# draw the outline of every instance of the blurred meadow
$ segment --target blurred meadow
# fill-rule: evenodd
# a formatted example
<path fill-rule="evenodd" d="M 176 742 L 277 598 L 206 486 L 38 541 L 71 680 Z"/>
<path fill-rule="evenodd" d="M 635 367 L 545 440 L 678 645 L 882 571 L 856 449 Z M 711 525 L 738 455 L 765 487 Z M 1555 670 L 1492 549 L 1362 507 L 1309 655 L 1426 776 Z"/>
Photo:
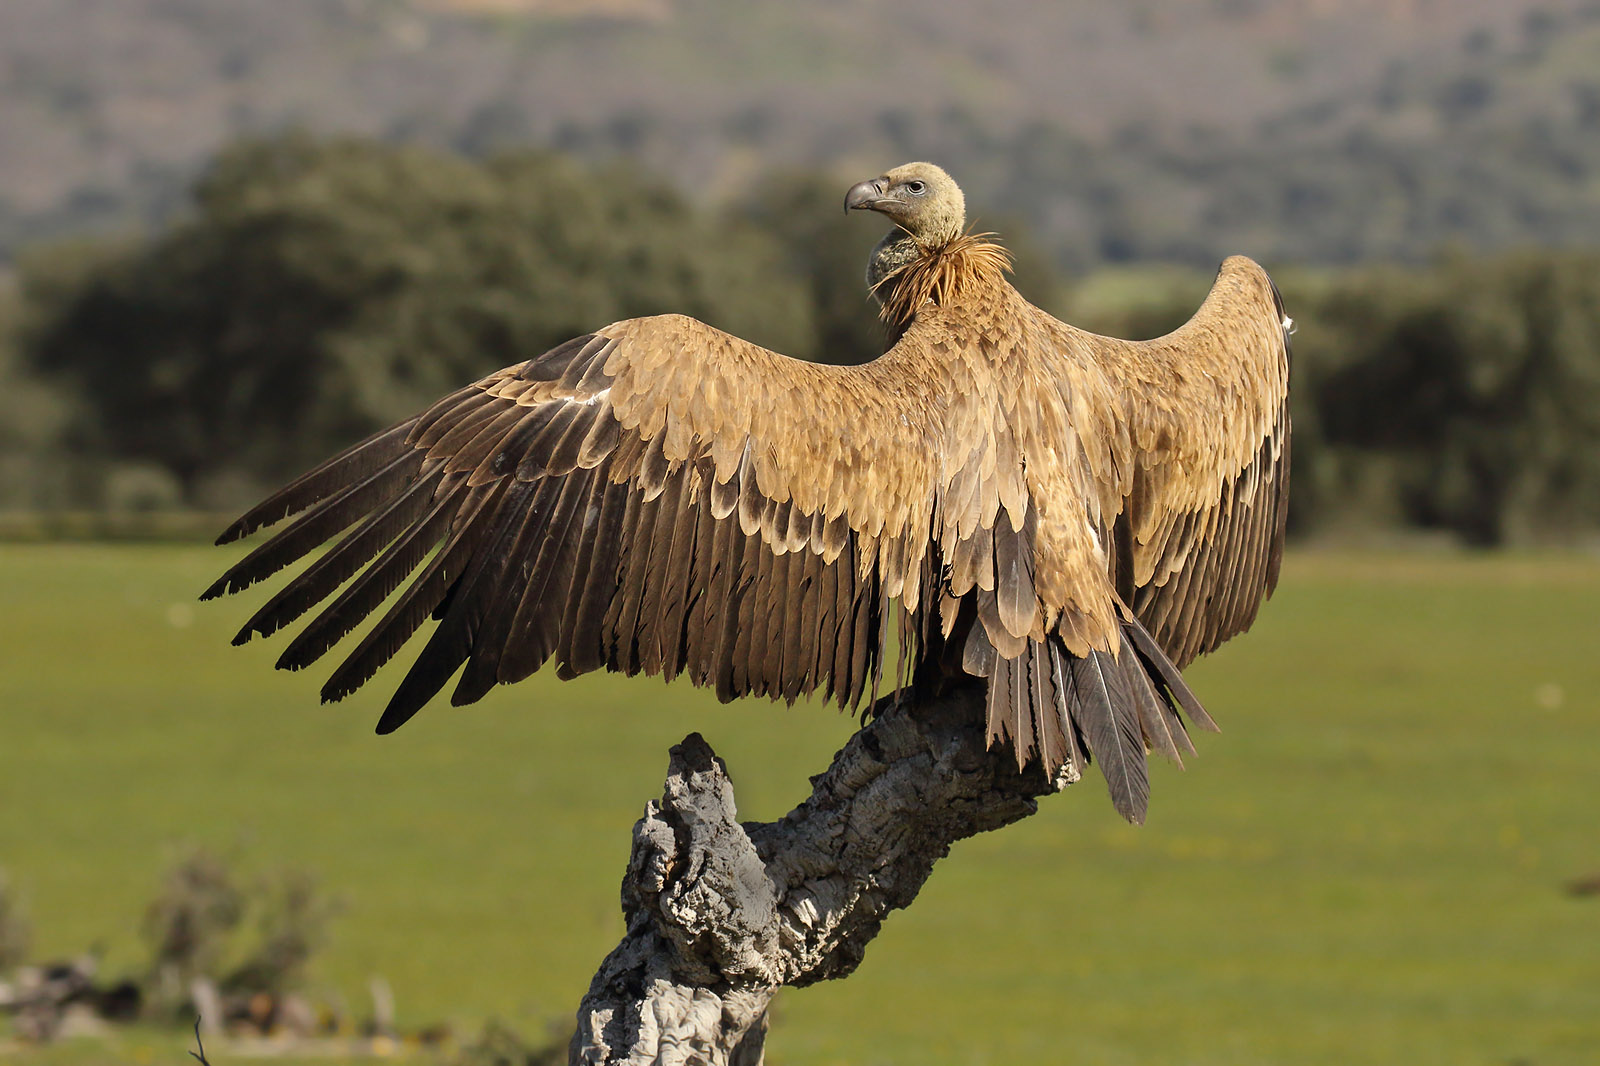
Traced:
<path fill-rule="evenodd" d="M 195 601 L 242 549 L 202 545 L 232 514 L 316 460 L 465 382 L 617 318 L 677 310 L 801 358 L 859 363 L 883 348 L 861 273 L 879 224 L 839 214 L 844 188 L 909 158 L 939 161 L 964 185 L 973 217 L 1014 250 L 1023 294 L 1071 322 L 1116 336 L 1153 337 L 1188 317 L 1224 255 L 1241 251 L 1269 266 L 1294 319 L 1292 543 L 1280 588 L 1252 630 L 1187 672 L 1222 728 L 1185 770 L 1156 765 L 1150 822 L 1136 830 L 1115 816 L 1097 772 L 1016 826 L 960 843 L 847 979 L 779 994 L 767 1054 L 775 1065 L 1012 1062 L 1586 1066 L 1600 1061 L 1600 157 L 1600 4 L 1592 0 L 1005 0 L 972 8 L 891 0 L 764 5 L 706 0 L 0 0 L 0 1002 L 49 963 L 92 957 L 99 982 L 130 980 L 147 998 L 138 1012 L 49 1040 L 0 1008 L 0 1061 L 67 1066 L 190 1062 L 185 977 L 195 969 L 316 1005 L 338 1046 L 208 1042 L 211 1060 L 391 1052 L 455 1066 L 532 1066 L 562 1039 L 593 970 L 622 934 L 618 897 L 633 822 L 660 788 L 670 745 L 699 730 L 730 766 L 745 819 L 775 819 L 797 802 L 857 724 L 829 707 L 718 703 L 684 684 L 539 675 L 465 710 L 433 705 L 392 737 L 371 733 L 396 672 L 335 708 L 316 703 L 323 672 L 273 673 L 279 641 L 227 646 L 255 600 Z M 359 1039 L 377 977 L 393 991 L 400 1043 Z M 173 884 L 215 881 L 175 920 Z M 232 929 L 223 947 L 183 924 Z"/>
<path fill-rule="evenodd" d="M 1600 872 L 1595 766 L 1600 757 L 1600 658 L 1592 653 L 1600 561 L 1575 556 L 1293 554 L 1280 591 L 1250 635 L 1193 668 L 1194 683 L 1223 726 L 1183 771 L 1157 766 L 1150 823 L 1136 830 L 1115 816 L 1095 773 L 1017 826 L 959 844 L 909 910 L 895 914 L 851 979 L 779 995 L 770 1055 L 778 1063 L 1080 1061 L 1102 1063 L 1590 1063 L 1600 1040 L 1600 901 L 1567 888 Z M 181 843 L 304 868 L 345 905 L 309 975 L 312 988 L 359 1005 L 373 974 L 391 982 L 403 1025 L 453 1021 L 466 1031 L 493 1014 L 536 1034 L 569 1016 L 599 959 L 622 933 L 617 898 L 631 824 L 658 789 L 669 745 L 700 730 L 730 765 L 745 818 L 773 819 L 799 800 L 853 724 L 830 707 L 719 704 L 694 688 L 598 677 L 567 684 L 542 676 L 468 709 L 432 708 L 392 737 L 373 737 L 381 692 L 319 708 L 315 677 L 271 673 L 269 648 L 228 649 L 221 637 L 246 616 L 240 603 L 191 605 L 226 553 L 195 546 L 69 545 L 0 547 L 0 572 L 11 608 L 0 621 L 7 741 L 0 749 L 0 839 L 29 903 L 42 957 L 101 943 L 110 972 L 141 964 L 135 921 Z M 66 1045 L 48 1061 L 107 1061 L 103 1044 Z M 182 1047 L 170 1032 L 150 1046 Z"/>

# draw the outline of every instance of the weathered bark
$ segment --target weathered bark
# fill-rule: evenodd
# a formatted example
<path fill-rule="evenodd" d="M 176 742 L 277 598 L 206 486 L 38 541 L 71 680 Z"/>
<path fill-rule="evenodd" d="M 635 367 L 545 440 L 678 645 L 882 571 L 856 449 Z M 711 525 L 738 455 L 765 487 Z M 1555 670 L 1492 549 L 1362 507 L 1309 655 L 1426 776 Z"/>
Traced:
<path fill-rule="evenodd" d="M 762 1062 L 768 1005 L 779 988 L 846 976 L 854 970 L 889 911 L 910 905 L 933 868 L 955 841 L 1012 823 L 1034 812 L 1037 796 L 1061 789 L 1077 776 L 1069 771 L 1051 783 L 1036 764 L 1019 773 L 1009 748 L 987 749 L 981 689 L 973 686 L 913 709 L 882 700 L 869 723 L 847 742 L 804 803 L 775 823 L 739 823 L 726 767 L 697 733 L 673 747 L 663 798 L 650 803 L 638 824 L 621 896 L 628 933 L 598 970 L 580 1008 L 569 1059 L 572 1064 L 754 1066 Z"/>

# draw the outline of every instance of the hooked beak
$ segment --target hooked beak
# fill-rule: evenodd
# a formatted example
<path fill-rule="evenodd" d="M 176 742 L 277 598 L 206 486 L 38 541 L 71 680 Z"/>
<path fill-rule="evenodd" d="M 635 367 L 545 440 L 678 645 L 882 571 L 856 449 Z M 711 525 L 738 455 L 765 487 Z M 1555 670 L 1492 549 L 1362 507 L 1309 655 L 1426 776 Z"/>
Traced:
<path fill-rule="evenodd" d="M 885 181 L 881 178 L 858 183 L 849 189 L 844 200 L 844 209 L 846 213 L 853 209 L 875 209 L 884 199 Z"/>

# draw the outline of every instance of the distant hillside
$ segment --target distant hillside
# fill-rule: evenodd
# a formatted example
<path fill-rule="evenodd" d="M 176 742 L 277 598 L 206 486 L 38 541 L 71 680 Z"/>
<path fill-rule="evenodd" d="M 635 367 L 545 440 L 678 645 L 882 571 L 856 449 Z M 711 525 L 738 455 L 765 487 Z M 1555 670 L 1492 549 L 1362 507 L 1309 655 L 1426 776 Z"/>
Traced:
<path fill-rule="evenodd" d="M 0 258 L 31 240 L 160 217 L 180 206 L 187 181 L 218 146 L 243 134 L 293 125 L 440 144 L 473 153 L 531 144 L 639 159 L 705 200 L 750 198 L 771 168 L 825 168 L 845 178 L 917 156 L 945 161 L 990 213 L 1038 221 L 1037 237 L 1069 265 L 1111 259 L 1213 260 L 1228 250 L 1315 261 L 1422 255 L 1444 243 L 1600 242 L 1600 3 L 1595 0 L 1118 0 L 1066 5 L 1040 0 L 937 6 L 909 0 L 823 0 L 785 5 L 694 0 L 0 0 Z"/>

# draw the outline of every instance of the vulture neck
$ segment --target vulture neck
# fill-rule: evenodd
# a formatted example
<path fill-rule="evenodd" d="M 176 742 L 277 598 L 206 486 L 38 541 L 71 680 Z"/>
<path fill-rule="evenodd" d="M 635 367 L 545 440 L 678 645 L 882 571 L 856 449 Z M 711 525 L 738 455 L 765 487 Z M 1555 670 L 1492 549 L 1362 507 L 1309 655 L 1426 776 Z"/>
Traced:
<path fill-rule="evenodd" d="M 1012 262 L 1009 253 L 988 234 L 960 234 L 934 246 L 926 246 L 901 229 L 888 234 L 873 251 L 868 264 L 867 283 L 881 304 L 880 315 L 890 326 L 890 344 L 897 340 L 921 308 L 930 303 L 942 306 L 972 290 L 1001 283 Z"/>
<path fill-rule="evenodd" d="M 874 295 L 882 299 L 879 287 L 889 276 L 906 267 L 923 253 L 922 248 L 912 236 L 904 230 L 897 228 L 888 232 L 873 250 L 869 258 L 866 280 Z"/>

